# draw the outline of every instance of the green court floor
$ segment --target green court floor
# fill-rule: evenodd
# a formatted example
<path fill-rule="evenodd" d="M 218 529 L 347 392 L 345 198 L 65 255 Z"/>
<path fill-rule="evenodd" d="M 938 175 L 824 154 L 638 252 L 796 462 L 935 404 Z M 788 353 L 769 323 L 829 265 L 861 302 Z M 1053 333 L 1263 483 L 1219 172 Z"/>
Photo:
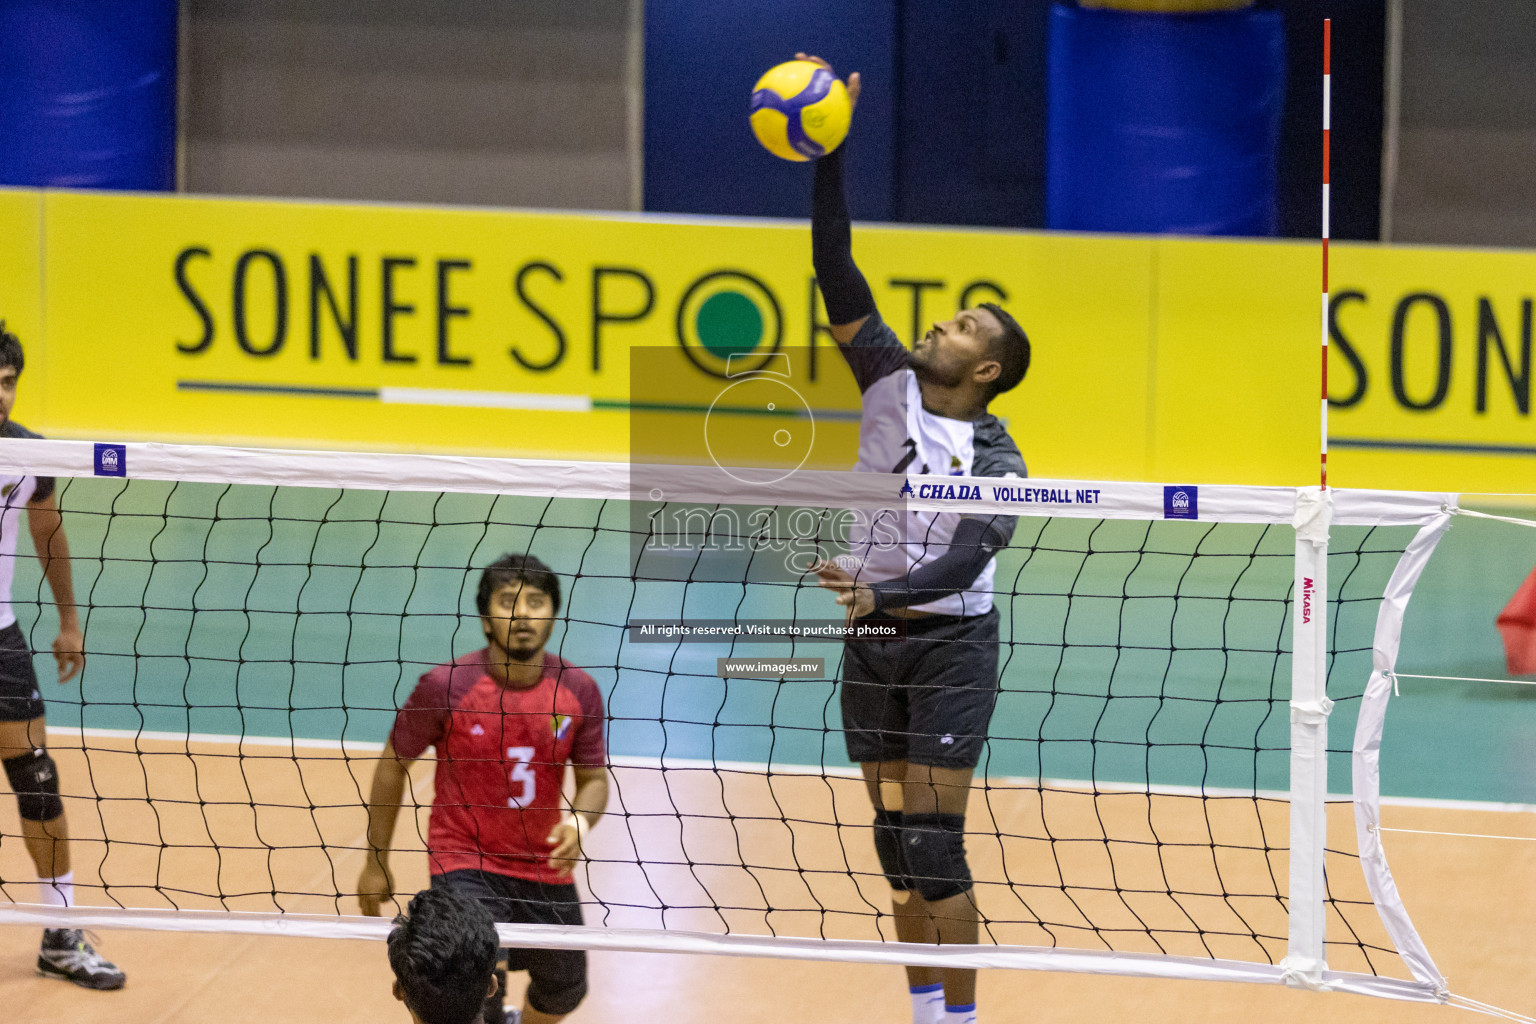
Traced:
<path fill-rule="evenodd" d="M 79 600 L 88 610 L 88 666 L 81 681 L 57 688 L 41 655 L 51 725 L 379 741 L 421 671 L 481 644 L 472 595 L 480 566 L 506 551 L 534 550 L 566 580 L 565 617 L 550 646 L 594 674 L 608 699 L 611 747 L 616 754 L 788 765 L 846 766 L 833 681 L 720 680 L 715 659 L 726 654 L 821 656 L 836 665 L 839 645 L 643 644 L 625 641 L 622 624 L 636 618 L 834 618 L 831 597 L 783 569 L 784 551 L 740 551 L 642 562 L 642 583 L 631 577 L 631 510 L 625 503 L 79 480 L 62 492 Z M 1277 527 L 1024 519 L 997 572 L 1004 640 L 1002 684 L 985 771 L 1001 775 L 1268 789 L 1285 788 L 1288 744 L 1290 529 Z M 1536 777 L 1524 753 L 1536 724 L 1536 687 L 1406 680 L 1389 713 L 1383 756 L 1383 790 L 1390 795 L 1536 803 Z M 1458 519 L 1426 573 L 1407 615 L 1401 672 L 1499 677 L 1505 674 L 1494 617 L 1536 562 L 1536 530 Z M 1335 595 L 1331 790 L 1348 792 L 1348 751 L 1380 593 L 1410 530 L 1335 529 L 1330 570 Z M 38 650 L 48 650 L 55 620 L 24 539 L 14 590 L 19 619 Z"/>

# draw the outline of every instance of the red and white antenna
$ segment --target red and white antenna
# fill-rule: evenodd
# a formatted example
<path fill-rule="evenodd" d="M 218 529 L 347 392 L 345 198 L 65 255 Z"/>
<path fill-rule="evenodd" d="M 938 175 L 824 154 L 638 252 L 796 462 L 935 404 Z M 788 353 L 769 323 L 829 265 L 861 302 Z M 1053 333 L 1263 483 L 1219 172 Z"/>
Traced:
<path fill-rule="evenodd" d="M 1329 271 L 1330 208 L 1329 193 L 1331 78 L 1331 18 L 1323 21 L 1323 124 L 1322 147 L 1322 211 L 1321 221 L 1322 265 L 1321 390 L 1320 482 L 1322 490 L 1327 490 L 1329 314 L 1330 310 Z"/>

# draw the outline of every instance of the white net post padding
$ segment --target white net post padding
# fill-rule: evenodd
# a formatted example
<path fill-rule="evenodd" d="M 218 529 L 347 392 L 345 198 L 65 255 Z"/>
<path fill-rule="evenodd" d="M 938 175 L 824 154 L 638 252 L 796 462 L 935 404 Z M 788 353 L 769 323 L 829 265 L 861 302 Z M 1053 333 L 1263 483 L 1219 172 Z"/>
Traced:
<path fill-rule="evenodd" d="M 1326 693 L 1327 670 L 1328 540 L 1333 506 L 1328 492 L 1308 487 L 1297 493 L 1295 517 L 1295 570 L 1292 600 L 1293 653 L 1292 666 L 1290 778 L 1290 879 L 1288 952 L 1282 963 L 1288 984 L 1317 990 L 1325 986 L 1324 936 L 1327 915 L 1324 852 L 1327 830 L 1327 726 L 1332 704 Z"/>

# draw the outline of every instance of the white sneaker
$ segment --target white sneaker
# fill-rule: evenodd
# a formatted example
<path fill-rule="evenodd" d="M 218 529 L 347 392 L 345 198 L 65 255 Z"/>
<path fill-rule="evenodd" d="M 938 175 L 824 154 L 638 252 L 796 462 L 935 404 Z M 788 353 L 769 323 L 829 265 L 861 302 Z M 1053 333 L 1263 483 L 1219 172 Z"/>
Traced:
<path fill-rule="evenodd" d="M 125 983 L 125 976 L 122 971 L 99 955 L 86 940 L 83 931 L 76 929 L 45 929 L 37 963 L 39 973 L 68 980 L 82 987 L 99 990 L 113 990 L 121 988 Z"/>

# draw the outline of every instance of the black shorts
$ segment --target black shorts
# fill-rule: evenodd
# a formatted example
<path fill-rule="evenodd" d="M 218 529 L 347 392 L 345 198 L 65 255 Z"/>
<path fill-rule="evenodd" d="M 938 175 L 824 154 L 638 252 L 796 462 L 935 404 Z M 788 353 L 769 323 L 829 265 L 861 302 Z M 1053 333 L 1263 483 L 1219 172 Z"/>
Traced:
<path fill-rule="evenodd" d="M 844 733 L 849 758 L 856 763 L 903 761 L 935 767 L 974 768 L 979 763 L 999 689 L 999 616 L 996 607 L 984 614 L 970 617 L 942 616 L 904 620 L 906 639 L 850 642 L 844 648 L 841 694 Z"/>
<path fill-rule="evenodd" d="M 14 623 L 0 629 L 0 721 L 28 721 L 43 717 L 45 710 L 33 664 L 33 654 L 18 624 Z"/>
<path fill-rule="evenodd" d="M 580 926 L 584 923 L 576 885 L 541 883 L 479 870 L 462 869 L 431 876 L 432 888 L 450 888 L 478 899 L 498 922 Z M 578 988 L 585 990 L 587 967 L 586 953 L 581 950 L 552 950 L 512 948 L 505 951 L 508 970 L 527 970 L 532 990 L 563 993 Z"/>

